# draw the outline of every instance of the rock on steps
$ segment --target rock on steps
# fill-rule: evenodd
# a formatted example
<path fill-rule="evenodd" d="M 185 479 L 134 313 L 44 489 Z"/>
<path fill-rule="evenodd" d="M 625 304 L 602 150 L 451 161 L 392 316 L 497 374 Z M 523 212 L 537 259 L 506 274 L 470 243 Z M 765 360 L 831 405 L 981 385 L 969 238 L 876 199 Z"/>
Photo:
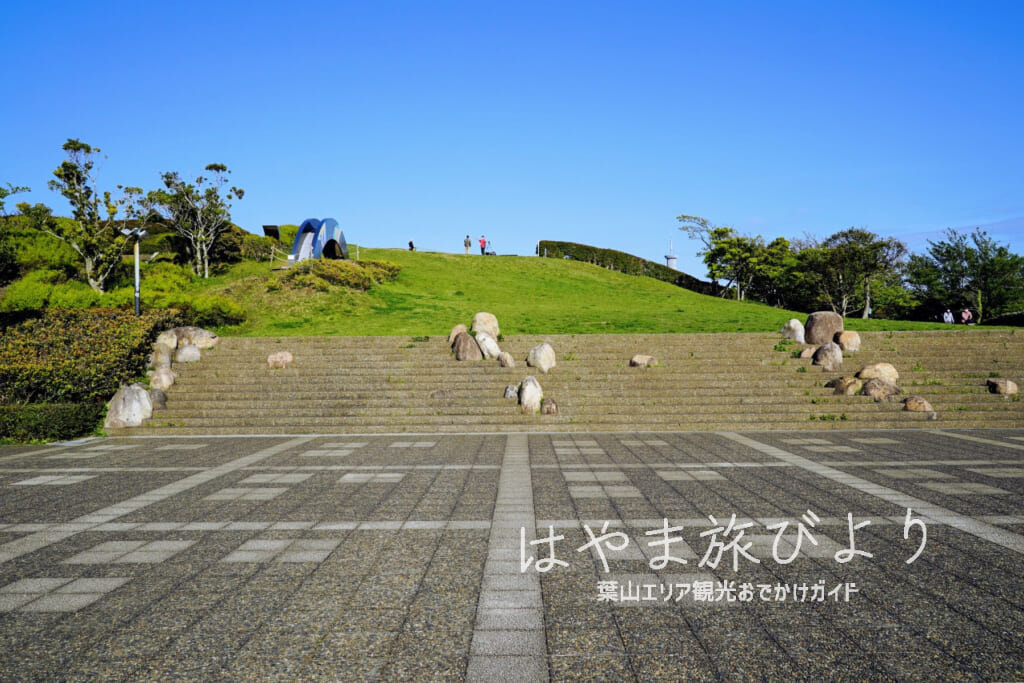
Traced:
<path fill-rule="evenodd" d="M 848 355 L 839 372 L 826 372 L 792 356 L 795 345 L 776 351 L 779 334 L 597 335 L 509 336 L 500 345 L 520 361 L 534 345 L 548 340 L 556 351 L 558 365 L 548 374 L 538 376 L 545 393 L 559 402 L 558 416 L 523 416 L 512 401 L 502 398 L 504 387 L 532 373 L 527 367 L 501 368 L 496 361 L 456 362 L 449 354 L 445 338 L 387 337 L 225 338 L 198 363 L 181 366 L 179 382 L 168 392 L 167 410 L 158 412 L 141 428 L 118 434 L 253 433 L 345 433 L 463 431 L 634 431 L 756 429 L 1024 426 L 1024 402 L 988 394 L 984 382 L 990 376 L 1024 379 L 1024 334 L 1001 330 L 958 330 L 929 332 L 862 333 L 862 351 Z M 900 412 L 900 403 L 876 404 L 866 397 L 836 397 L 822 385 L 831 378 L 880 360 L 896 365 L 905 394 L 922 394 L 935 408 L 939 419 L 925 423 L 923 415 Z M 289 368 L 270 370 L 265 363 L 268 353 L 288 349 L 296 358 Z M 629 368 L 629 360 L 635 353 L 649 353 L 660 359 L 658 368 Z M 447 389 L 441 398 L 429 397 L 435 389 Z"/>

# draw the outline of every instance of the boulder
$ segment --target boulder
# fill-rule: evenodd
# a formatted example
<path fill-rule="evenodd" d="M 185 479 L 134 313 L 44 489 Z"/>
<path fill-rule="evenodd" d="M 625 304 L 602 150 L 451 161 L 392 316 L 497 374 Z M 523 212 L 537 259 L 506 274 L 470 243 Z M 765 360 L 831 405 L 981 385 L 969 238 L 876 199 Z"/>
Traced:
<path fill-rule="evenodd" d="M 152 388 L 148 391 L 153 410 L 161 410 L 166 408 L 167 395 L 164 390 Z"/>
<path fill-rule="evenodd" d="M 843 318 L 832 311 L 819 311 L 809 315 L 804 327 L 806 343 L 818 346 L 832 341 L 836 333 L 843 330 Z"/>
<path fill-rule="evenodd" d="M 839 346 L 842 351 L 856 352 L 860 350 L 861 340 L 859 334 L 854 331 L 845 331 L 835 333 L 833 340 Z"/>
<path fill-rule="evenodd" d="M 542 388 L 534 376 L 526 376 L 519 386 L 518 395 L 519 404 L 523 413 L 537 413 L 540 409 L 543 396 Z"/>
<path fill-rule="evenodd" d="M 805 329 L 803 324 L 797 319 L 790 319 L 780 330 L 780 332 L 785 339 L 791 339 L 801 344 L 805 343 Z"/>
<path fill-rule="evenodd" d="M 482 355 L 485 360 L 491 360 L 498 359 L 501 353 L 501 350 L 495 338 L 485 332 L 477 332 L 475 340 L 479 347 Z"/>
<path fill-rule="evenodd" d="M 140 426 L 144 420 L 152 416 L 153 406 L 147 389 L 138 383 L 128 386 L 124 386 L 119 389 L 108 405 L 108 411 L 104 423 L 104 428 L 111 429 L 134 427 Z"/>
<path fill-rule="evenodd" d="M 190 326 L 172 328 L 171 332 L 176 333 L 178 346 L 191 344 L 196 346 L 201 349 L 206 349 L 213 348 L 219 341 L 219 337 L 212 332 L 198 327 Z"/>
<path fill-rule="evenodd" d="M 465 324 L 459 323 L 453 327 L 448 337 L 448 342 L 450 346 L 454 343 L 455 337 L 461 332 L 469 332 Z"/>
<path fill-rule="evenodd" d="M 812 358 L 817 350 L 817 347 L 806 347 L 799 353 L 799 358 L 804 359 Z"/>
<path fill-rule="evenodd" d="M 922 397 L 914 395 L 906 397 L 902 402 L 904 407 L 904 411 L 934 413 L 933 409 L 929 402 Z"/>
<path fill-rule="evenodd" d="M 149 366 L 154 369 L 169 368 L 172 362 L 172 348 L 164 343 L 159 342 L 154 345 L 154 348 L 149 360 Z"/>
<path fill-rule="evenodd" d="M 155 344 L 164 344 L 172 351 L 176 349 L 178 342 L 178 336 L 175 330 L 171 329 L 160 333 L 157 337 Z"/>
<path fill-rule="evenodd" d="M 485 312 L 480 312 L 475 314 L 469 331 L 478 333 L 482 332 L 486 333 L 496 340 L 500 337 L 500 331 L 497 319 L 493 314 Z"/>
<path fill-rule="evenodd" d="M 652 367 L 657 365 L 657 361 L 653 356 L 642 354 L 635 354 L 630 361 L 630 367 Z"/>
<path fill-rule="evenodd" d="M 558 415 L 558 408 L 556 402 L 550 398 L 542 398 L 540 409 L 541 414 L 550 415 Z"/>
<path fill-rule="evenodd" d="M 466 332 L 459 332 L 452 344 L 452 349 L 455 355 L 456 361 L 477 360 L 482 360 L 482 356 L 480 348 L 475 339 Z"/>
<path fill-rule="evenodd" d="M 504 399 L 514 399 L 518 398 L 519 387 L 516 385 L 507 385 L 504 392 Z"/>
<path fill-rule="evenodd" d="M 994 394 L 1013 395 L 1018 394 L 1018 385 L 1013 381 L 1008 379 L 996 378 L 996 379 L 987 379 L 987 385 L 989 392 Z"/>
<path fill-rule="evenodd" d="M 863 381 L 855 377 L 849 376 L 844 376 L 831 380 L 824 385 L 834 389 L 834 395 L 856 395 L 861 389 L 864 383 Z"/>
<path fill-rule="evenodd" d="M 556 366 L 555 352 L 547 341 L 536 346 L 531 349 L 526 360 L 527 365 L 538 369 L 546 373 L 552 368 Z"/>
<path fill-rule="evenodd" d="M 875 379 L 882 379 L 894 384 L 898 382 L 899 376 L 895 367 L 888 363 L 875 363 L 866 366 L 856 373 L 856 377 L 864 380 Z"/>
<path fill-rule="evenodd" d="M 514 359 L 510 353 L 504 351 L 499 354 L 498 359 L 500 367 L 507 368 L 515 368 L 515 363 Z"/>
<path fill-rule="evenodd" d="M 294 360 L 293 356 L 287 349 L 269 354 L 267 360 L 268 369 L 283 369 L 288 367 Z"/>
<path fill-rule="evenodd" d="M 201 357 L 200 348 L 193 344 L 188 344 L 182 345 L 179 341 L 179 345 L 174 356 L 174 362 L 179 363 L 186 363 L 199 361 Z"/>
<path fill-rule="evenodd" d="M 861 389 L 861 394 L 873 398 L 875 402 L 881 402 L 901 393 L 901 391 L 895 383 L 879 378 L 873 378 L 866 381 Z"/>
<path fill-rule="evenodd" d="M 150 378 L 150 387 L 165 391 L 173 385 L 177 377 L 177 373 L 169 368 L 160 368 L 153 373 Z"/>
<path fill-rule="evenodd" d="M 836 371 L 840 369 L 842 361 L 842 352 L 839 346 L 833 342 L 829 342 L 817 348 L 812 357 L 812 364 L 822 366 L 824 371 Z"/>

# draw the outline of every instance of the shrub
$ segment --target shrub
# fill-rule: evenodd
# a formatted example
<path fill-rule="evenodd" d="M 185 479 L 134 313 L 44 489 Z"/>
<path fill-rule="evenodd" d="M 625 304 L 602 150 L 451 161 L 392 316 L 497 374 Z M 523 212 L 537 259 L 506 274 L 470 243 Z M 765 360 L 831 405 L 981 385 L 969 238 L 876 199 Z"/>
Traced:
<path fill-rule="evenodd" d="M 105 410 L 104 403 L 79 403 L 77 404 L 0 404 L 0 440 L 10 440 L 21 442 L 36 440 L 61 440 L 74 438 L 95 431 Z"/>
<path fill-rule="evenodd" d="M 626 274 L 646 276 L 665 281 L 702 294 L 718 295 L 717 286 L 713 283 L 702 281 L 688 274 L 677 271 L 655 262 L 648 261 L 627 253 L 609 249 L 605 249 L 569 242 L 543 240 L 538 243 L 538 255 L 553 258 L 568 258 L 596 265 Z"/>
<path fill-rule="evenodd" d="M 38 318 L 32 318 L 5 330 L 0 337 L 0 403 L 105 403 L 121 385 L 142 376 L 152 343 L 158 333 L 180 323 L 178 311 L 151 311 L 138 318 L 128 312 L 103 309 L 83 310 L 50 310 Z"/>
<path fill-rule="evenodd" d="M 296 265 L 284 272 L 280 277 L 283 284 L 295 288 L 313 289 L 317 291 L 328 291 L 334 287 L 339 287 L 361 291 L 366 291 L 374 284 L 394 279 L 401 270 L 401 265 L 385 261 L 357 261 L 321 259 L 311 259 Z"/>
<path fill-rule="evenodd" d="M 0 309 L 7 311 L 39 310 L 47 306 L 55 284 L 63 278 L 63 273 L 48 269 L 41 269 L 30 272 L 20 279 L 10 284 L 7 288 L 3 299 L 0 303 Z"/>
<path fill-rule="evenodd" d="M 200 295 L 187 302 L 175 302 L 174 306 L 181 311 L 180 315 L 190 324 L 201 327 L 220 327 L 240 324 L 247 319 L 247 314 L 242 307 L 227 297 L 215 295 Z"/>

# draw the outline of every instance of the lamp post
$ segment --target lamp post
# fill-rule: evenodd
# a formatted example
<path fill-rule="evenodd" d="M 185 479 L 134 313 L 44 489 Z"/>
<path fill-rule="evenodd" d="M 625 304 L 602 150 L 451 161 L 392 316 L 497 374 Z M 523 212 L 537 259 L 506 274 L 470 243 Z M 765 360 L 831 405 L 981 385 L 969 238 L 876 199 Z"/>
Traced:
<path fill-rule="evenodd" d="M 141 240 L 148 236 L 147 231 L 138 228 L 132 229 L 122 229 L 121 233 L 127 237 L 134 237 L 134 308 L 136 317 L 141 315 L 140 296 L 140 279 L 139 256 L 139 245 Z"/>

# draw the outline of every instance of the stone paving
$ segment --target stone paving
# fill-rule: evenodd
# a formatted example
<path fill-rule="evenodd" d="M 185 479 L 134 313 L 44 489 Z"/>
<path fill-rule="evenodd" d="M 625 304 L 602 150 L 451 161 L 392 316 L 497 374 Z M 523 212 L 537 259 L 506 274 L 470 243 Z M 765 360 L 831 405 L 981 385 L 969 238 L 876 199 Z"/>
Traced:
<path fill-rule="evenodd" d="M 0 671 L 7 680 L 725 680 L 877 680 L 1024 680 L 1024 430 L 901 431 L 419 435 L 135 438 L 89 439 L 51 446 L 0 447 Z"/>

